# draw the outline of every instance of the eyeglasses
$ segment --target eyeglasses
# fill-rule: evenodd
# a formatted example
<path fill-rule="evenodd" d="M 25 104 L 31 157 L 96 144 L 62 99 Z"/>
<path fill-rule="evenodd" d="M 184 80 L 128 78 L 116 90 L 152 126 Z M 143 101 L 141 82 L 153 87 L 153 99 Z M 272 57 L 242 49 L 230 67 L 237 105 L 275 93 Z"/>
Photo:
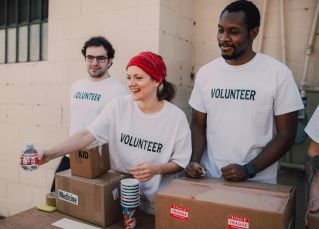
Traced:
<path fill-rule="evenodd" d="M 105 63 L 108 58 L 107 56 L 97 56 L 87 55 L 85 58 L 86 61 L 91 63 L 92 62 L 93 62 L 95 58 L 97 62 L 100 63 Z"/>

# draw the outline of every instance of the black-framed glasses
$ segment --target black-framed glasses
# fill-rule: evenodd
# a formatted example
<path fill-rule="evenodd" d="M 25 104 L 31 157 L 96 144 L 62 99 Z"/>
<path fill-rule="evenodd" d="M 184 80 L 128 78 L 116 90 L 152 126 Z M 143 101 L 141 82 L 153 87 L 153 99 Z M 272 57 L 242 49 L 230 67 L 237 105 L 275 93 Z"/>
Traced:
<path fill-rule="evenodd" d="M 86 55 L 85 59 L 86 61 L 91 63 L 92 62 L 93 62 L 95 58 L 97 62 L 100 63 L 105 63 L 108 58 L 107 56 L 98 56 Z"/>

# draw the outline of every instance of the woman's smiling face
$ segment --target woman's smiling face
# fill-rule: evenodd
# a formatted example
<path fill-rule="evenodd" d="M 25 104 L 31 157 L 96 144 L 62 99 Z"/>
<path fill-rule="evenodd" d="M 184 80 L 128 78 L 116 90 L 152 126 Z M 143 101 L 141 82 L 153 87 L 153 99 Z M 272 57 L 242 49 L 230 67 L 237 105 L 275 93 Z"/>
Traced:
<path fill-rule="evenodd" d="M 159 83 L 150 76 L 148 74 L 138 67 L 133 65 L 134 66 L 129 66 L 127 69 L 127 81 L 133 100 L 138 101 L 145 101 L 149 99 L 152 99 L 157 98 L 157 88 L 159 84 Z"/>

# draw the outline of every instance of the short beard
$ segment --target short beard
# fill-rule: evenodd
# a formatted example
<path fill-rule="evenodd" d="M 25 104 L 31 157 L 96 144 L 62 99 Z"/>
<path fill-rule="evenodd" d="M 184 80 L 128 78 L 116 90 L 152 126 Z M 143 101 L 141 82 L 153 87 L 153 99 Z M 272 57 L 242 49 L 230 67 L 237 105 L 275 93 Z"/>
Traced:
<path fill-rule="evenodd" d="M 105 73 L 107 70 L 106 68 L 105 71 L 98 72 L 96 75 L 91 75 L 89 71 L 89 73 L 90 77 L 95 78 L 99 78 L 103 77 Z"/>
<path fill-rule="evenodd" d="M 228 55 L 222 54 L 222 57 L 226 60 L 235 60 L 242 56 L 245 52 L 245 50 L 243 50 L 237 53 L 231 54 L 233 55 Z"/>

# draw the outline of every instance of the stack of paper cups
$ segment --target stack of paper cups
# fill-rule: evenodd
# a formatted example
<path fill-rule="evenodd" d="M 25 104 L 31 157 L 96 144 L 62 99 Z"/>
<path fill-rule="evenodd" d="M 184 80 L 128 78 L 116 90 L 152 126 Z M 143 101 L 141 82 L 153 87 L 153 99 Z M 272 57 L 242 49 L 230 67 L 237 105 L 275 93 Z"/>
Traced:
<path fill-rule="evenodd" d="M 138 180 L 134 179 L 125 179 L 121 180 L 121 204 L 123 209 L 123 213 L 125 228 L 133 228 L 135 227 L 137 222 L 136 220 L 135 213 L 137 209 L 140 204 L 140 185 Z"/>

